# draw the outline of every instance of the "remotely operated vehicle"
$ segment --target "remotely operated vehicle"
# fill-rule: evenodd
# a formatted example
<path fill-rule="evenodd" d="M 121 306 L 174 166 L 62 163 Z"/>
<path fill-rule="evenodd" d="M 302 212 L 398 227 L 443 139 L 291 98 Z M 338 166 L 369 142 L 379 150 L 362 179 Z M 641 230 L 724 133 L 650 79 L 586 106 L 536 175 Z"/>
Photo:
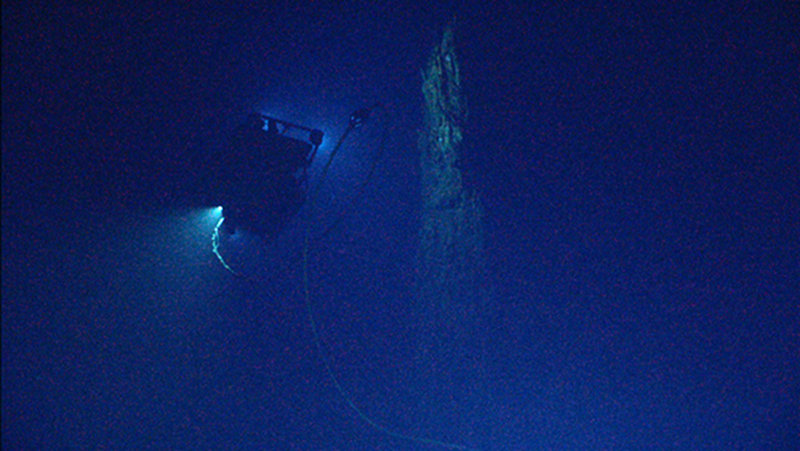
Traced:
<path fill-rule="evenodd" d="M 245 123 L 235 131 L 225 163 L 218 173 L 216 197 L 223 208 L 224 221 L 222 231 L 229 234 L 243 230 L 269 240 L 275 236 L 300 209 L 308 194 L 308 170 L 323 139 L 322 131 L 259 114 L 251 114 Z"/>
<path fill-rule="evenodd" d="M 266 240 L 272 240 L 299 211 L 309 195 L 308 169 L 316 156 L 324 135 L 322 131 L 261 114 L 251 114 L 245 123 L 236 130 L 224 162 L 217 172 L 215 200 L 223 209 L 222 233 L 233 234 L 241 230 L 257 235 Z M 357 110 L 350 116 L 348 126 L 329 155 L 320 177 L 324 178 L 329 165 L 350 132 L 364 123 L 377 105 Z"/>

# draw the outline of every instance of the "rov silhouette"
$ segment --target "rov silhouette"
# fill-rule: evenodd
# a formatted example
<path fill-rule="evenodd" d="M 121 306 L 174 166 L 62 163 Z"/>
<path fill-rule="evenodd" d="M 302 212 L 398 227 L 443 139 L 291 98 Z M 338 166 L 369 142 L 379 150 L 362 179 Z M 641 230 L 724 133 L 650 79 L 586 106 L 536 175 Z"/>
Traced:
<path fill-rule="evenodd" d="M 250 115 L 245 123 L 236 129 L 223 165 L 216 172 L 214 202 L 222 207 L 222 217 L 215 230 L 216 243 L 220 233 L 230 235 L 242 230 L 260 237 L 267 242 L 275 238 L 299 211 L 309 198 L 311 189 L 308 170 L 316 157 L 324 135 L 322 131 L 261 114 L 254 113 Z M 371 107 L 359 109 L 350 115 L 348 126 L 331 151 L 315 182 L 319 184 L 326 178 L 328 169 L 350 132 L 364 124 L 378 104 Z"/>
<path fill-rule="evenodd" d="M 308 189 L 308 168 L 311 164 L 323 139 L 322 131 L 259 114 L 251 114 L 246 122 L 235 131 L 225 166 L 218 173 L 218 201 L 223 208 L 224 222 L 222 232 L 232 234 L 241 229 L 270 241 L 299 210 L 307 197 Z M 307 141 L 300 139 L 299 134 L 308 133 Z"/>

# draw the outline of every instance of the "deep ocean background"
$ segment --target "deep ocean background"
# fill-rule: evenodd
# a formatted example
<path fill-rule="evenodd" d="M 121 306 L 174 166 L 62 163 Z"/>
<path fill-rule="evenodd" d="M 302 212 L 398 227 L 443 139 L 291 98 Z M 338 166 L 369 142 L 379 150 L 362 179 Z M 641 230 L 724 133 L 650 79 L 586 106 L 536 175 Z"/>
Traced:
<path fill-rule="evenodd" d="M 345 212 L 341 224 L 312 249 L 310 291 L 324 345 L 342 384 L 357 405 L 373 419 L 398 431 L 424 430 L 435 438 L 487 449 L 798 449 L 800 342 L 800 7 L 797 2 L 633 2 L 376 2 L 300 5 L 296 2 L 151 4 L 147 2 L 6 2 L 2 6 L 2 439 L 3 449 L 432 449 L 377 432 L 353 413 L 328 378 L 313 340 L 303 301 L 301 233 Z M 421 68 L 453 15 L 468 109 L 462 167 L 468 187 L 478 192 L 486 210 L 487 281 L 493 291 L 489 320 L 485 430 L 477 437 L 418 416 L 409 373 L 415 351 L 413 297 L 414 261 L 420 205 L 417 135 L 422 125 Z M 214 219 L 199 193 L 213 163 L 225 158 L 226 135 L 253 110 L 325 130 L 324 157 L 354 110 L 377 102 L 386 108 L 343 148 L 331 170 L 320 211 L 301 214 L 277 243 L 265 247 L 252 239 L 226 243 L 252 281 L 244 282 L 225 272 L 210 251 Z M 386 132 L 383 153 L 363 194 L 346 201 L 365 177 Z"/>

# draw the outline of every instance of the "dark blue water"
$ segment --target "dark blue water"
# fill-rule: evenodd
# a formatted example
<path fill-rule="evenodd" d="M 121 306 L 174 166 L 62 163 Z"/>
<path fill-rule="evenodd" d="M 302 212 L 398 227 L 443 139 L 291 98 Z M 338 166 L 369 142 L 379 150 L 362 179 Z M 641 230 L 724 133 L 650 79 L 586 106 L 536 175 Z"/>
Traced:
<path fill-rule="evenodd" d="M 536 6 L 521 3 L 417 6 L 388 1 L 372 6 L 211 6 L 173 7 L 68 5 L 55 7 L 3 3 L 2 391 L 4 449 L 112 448 L 133 449 L 436 449 L 379 429 L 487 449 L 792 449 L 797 447 L 798 252 L 798 53 L 797 6 L 664 6 L 660 4 Z M 420 394 L 426 386 L 418 367 L 420 308 L 413 302 L 420 198 L 417 141 L 423 118 L 419 72 L 453 12 L 469 113 L 461 164 L 467 186 L 479 193 L 485 208 L 487 283 L 491 290 L 482 339 L 488 351 L 477 380 L 453 380 L 445 392 L 470 394 L 467 401 L 448 395 L 437 401 L 441 418 L 426 417 Z M 385 103 L 387 115 L 363 127 L 336 159 L 315 209 L 303 212 L 268 246 L 248 237 L 228 238 L 223 249 L 249 277 L 244 281 L 225 272 L 210 250 L 215 220 L 195 196 L 213 155 L 224 154 L 225 135 L 254 110 L 325 130 L 323 156 L 346 127 L 350 112 L 378 101 Z M 309 284 L 303 281 L 303 234 L 318 232 L 342 215 L 336 228 L 308 248 Z M 384 151 L 364 191 L 351 198 L 369 171 L 385 129 Z M 324 352 L 319 354 L 306 309 L 306 287 Z M 327 356 L 341 392 L 328 374 L 322 356 Z"/>

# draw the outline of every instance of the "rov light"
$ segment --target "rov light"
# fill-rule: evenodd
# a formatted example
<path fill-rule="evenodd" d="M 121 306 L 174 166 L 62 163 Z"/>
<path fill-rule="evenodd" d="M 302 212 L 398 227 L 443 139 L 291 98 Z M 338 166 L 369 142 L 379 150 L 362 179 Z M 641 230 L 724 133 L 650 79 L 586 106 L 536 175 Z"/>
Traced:
<path fill-rule="evenodd" d="M 214 224 L 218 222 L 222 217 L 222 210 L 223 212 L 221 205 L 216 207 L 208 207 L 198 211 L 198 217 L 202 222 L 202 226 L 205 227 L 209 224 Z"/>

